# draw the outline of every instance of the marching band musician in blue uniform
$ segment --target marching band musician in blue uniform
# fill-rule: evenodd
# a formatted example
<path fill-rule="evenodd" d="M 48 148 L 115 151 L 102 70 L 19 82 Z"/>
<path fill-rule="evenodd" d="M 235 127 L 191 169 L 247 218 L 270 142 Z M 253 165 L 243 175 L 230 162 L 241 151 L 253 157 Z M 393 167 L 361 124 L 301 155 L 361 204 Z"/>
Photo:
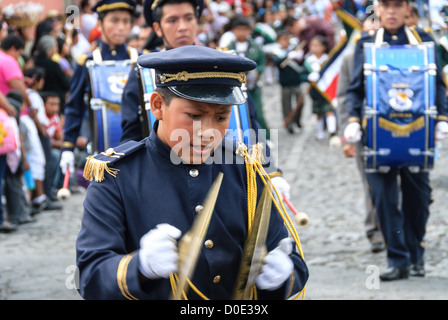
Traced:
<path fill-rule="evenodd" d="M 408 276 L 424 276 L 424 239 L 426 224 L 428 219 L 431 190 L 429 180 L 429 173 L 424 171 L 412 174 L 408 167 L 402 168 L 392 168 L 386 173 L 366 173 L 370 187 L 372 199 L 376 208 L 380 225 L 387 247 L 387 255 L 388 269 L 379 275 L 381 280 L 386 281 L 408 278 Z M 343 150 L 345 155 L 349 157 L 355 155 L 355 142 L 360 141 L 362 135 L 361 126 L 363 103 L 365 97 L 364 78 L 364 60 L 363 43 L 374 42 L 380 31 L 365 33 L 358 42 L 355 50 L 353 75 L 346 96 L 349 113 L 348 123 L 344 131 L 344 137 L 348 143 Z M 413 42 L 433 42 L 433 37 L 419 29 L 409 29 L 405 24 L 405 18 L 411 9 L 407 0 L 380 0 L 378 9 L 380 21 L 384 31 L 383 41 L 391 45 L 404 45 Z M 436 83 L 436 104 L 438 115 L 435 129 L 437 137 L 444 138 L 448 133 L 448 121 L 447 102 L 439 65 Z M 403 199 L 398 199 L 401 191 Z"/>
<path fill-rule="evenodd" d="M 188 292 L 188 299 L 231 299 L 249 226 L 248 200 L 261 196 L 263 185 L 257 174 L 255 185 L 248 185 L 249 162 L 243 162 L 251 157 L 237 148 L 234 141 L 223 138 L 230 119 L 231 105 L 245 102 L 240 86 L 245 80 L 245 73 L 257 66 L 252 60 L 200 46 L 185 46 L 165 52 L 151 53 L 140 56 L 138 63 L 144 67 L 155 69 L 157 88 L 151 96 L 151 107 L 157 120 L 149 137 L 138 142 L 131 141 L 88 159 L 84 173 L 86 178 L 96 180 L 89 185 L 85 199 L 82 225 L 77 240 L 77 262 L 80 272 L 80 294 L 87 299 L 168 299 L 172 291 L 171 276 L 177 272 L 178 262 L 177 240 L 189 230 L 204 201 L 206 195 L 218 173 L 223 172 L 222 184 L 206 236 Z M 300 254 L 294 249 L 285 223 L 273 205 L 266 242 L 267 252 L 260 274 L 256 278 L 257 299 L 284 299 L 303 290 L 308 277 L 308 270 L 303 260 L 299 242 Z"/>
<path fill-rule="evenodd" d="M 124 60 L 132 58 L 131 48 L 126 46 L 126 40 L 132 29 L 136 4 L 133 0 L 101 0 L 91 9 L 97 13 L 101 28 L 101 37 L 98 41 L 97 46 L 100 50 L 102 60 Z M 77 138 L 79 137 L 82 123 L 88 109 L 84 98 L 90 93 L 89 75 L 86 62 L 93 59 L 93 52 L 80 57 L 75 65 L 72 79 L 71 77 L 69 99 L 65 108 L 64 141 L 62 147 L 60 165 L 62 172 L 66 173 L 66 168 L 69 167 L 70 172 L 74 172 L 74 155 L 73 151 L 75 147 Z"/>

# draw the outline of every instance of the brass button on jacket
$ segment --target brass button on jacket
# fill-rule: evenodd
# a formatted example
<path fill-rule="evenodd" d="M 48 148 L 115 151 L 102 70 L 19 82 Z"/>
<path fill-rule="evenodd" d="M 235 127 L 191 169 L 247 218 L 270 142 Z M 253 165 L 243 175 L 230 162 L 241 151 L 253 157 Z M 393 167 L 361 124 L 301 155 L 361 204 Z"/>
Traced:
<path fill-rule="evenodd" d="M 212 249 L 214 245 L 213 241 L 209 239 L 204 242 L 204 246 L 208 249 Z"/>

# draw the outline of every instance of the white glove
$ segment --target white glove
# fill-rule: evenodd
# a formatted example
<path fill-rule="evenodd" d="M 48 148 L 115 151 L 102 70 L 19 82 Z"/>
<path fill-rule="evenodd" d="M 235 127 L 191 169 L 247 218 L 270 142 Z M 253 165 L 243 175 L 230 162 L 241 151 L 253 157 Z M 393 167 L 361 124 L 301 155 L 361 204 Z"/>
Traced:
<path fill-rule="evenodd" d="M 142 274 L 149 279 L 168 278 L 170 274 L 176 272 L 178 267 L 178 254 L 177 239 L 179 239 L 181 235 L 181 231 L 173 226 L 166 224 L 160 224 L 156 226 L 156 228 L 151 230 L 142 237 L 140 241 L 139 260 L 139 269 Z"/>
<path fill-rule="evenodd" d="M 311 82 L 317 82 L 319 80 L 320 76 L 319 72 L 311 72 L 308 76 L 308 80 Z"/>
<path fill-rule="evenodd" d="M 437 140 L 442 140 L 448 137 L 448 123 L 445 121 L 438 121 L 436 125 L 436 130 L 435 128 L 436 133 L 435 135 Z"/>
<path fill-rule="evenodd" d="M 289 192 L 291 188 L 288 182 L 282 177 L 278 176 L 279 177 L 275 177 L 271 178 L 271 180 L 274 186 L 279 193 L 282 194 L 288 199 L 290 198 L 290 194 Z"/>
<path fill-rule="evenodd" d="M 263 261 L 261 272 L 257 277 L 255 281 L 258 288 L 264 290 L 274 290 L 280 288 L 286 280 L 290 277 L 294 267 L 293 263 L 289 256 L 292 252 L 292 244 L 290 238 L 285 238 L 279 242 L 279 246 L 267 254 Z"/>
<path fill-rule="evenodd" d="M 60 162 L 60 167 L 63 174 L 65 175 L 68 166 L 70 173 L 73 173 L 74 171 L 74 155 L 73 151 L 72 151 L 67 150 L 62 152 Z"/>
<path fill-rule="evenodd" d="M 290 51 L 287 56 L 289 59 L 298 60 L 302 60 L 304 55 L 304 51 L 302 50 L 297 51 L 293 50 L 294 51 Z"/>
<path fill-rule="evenodd" d="M 359 123 L 357 122 L 350 122 L 346 127 L 344 131 L 344 137 L 346 142 L 349 143 L 355 143 L 360 141 L 362 136 L 361 127 Z"/>

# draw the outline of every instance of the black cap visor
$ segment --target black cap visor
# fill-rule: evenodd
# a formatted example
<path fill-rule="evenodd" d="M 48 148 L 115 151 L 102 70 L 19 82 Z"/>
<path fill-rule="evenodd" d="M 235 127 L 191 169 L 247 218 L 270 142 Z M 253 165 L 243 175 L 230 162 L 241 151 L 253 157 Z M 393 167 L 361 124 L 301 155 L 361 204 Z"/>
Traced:
<path fill-rule="evenodd" d="M 213 104 L 226 105 L 238 105 L 244 103 L 246 99 L 240 87 L 236 86 L 224 85 L 214 85 L 188 85 L 170 86 L 168 87 L 172 92 L 178 96 L 189 100 Z"/>

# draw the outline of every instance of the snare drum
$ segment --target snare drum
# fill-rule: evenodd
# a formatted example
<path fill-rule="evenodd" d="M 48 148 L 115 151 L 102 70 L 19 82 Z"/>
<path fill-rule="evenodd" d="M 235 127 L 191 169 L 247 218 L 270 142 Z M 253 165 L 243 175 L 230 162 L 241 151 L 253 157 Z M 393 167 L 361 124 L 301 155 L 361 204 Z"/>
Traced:
<path fill-rule="evenodd" d="M 413 167 L 419 170 L 427 170 L 433 168 L 434 158 L 434 121 L 437 115 L 435 104 L 435 94 L 436 68 L 434 53 L 434 47 L 432 43 L 422 43 L 418 45 L 380 46 L 367 42 L 364 47 L 365 61 L 364 67 L 366 91 L 366 105 L 364 109 L 363 126 L 366 137 L 364 153 L 366 172 L 374 172 L 387 170 L 390 168 Z"/>

